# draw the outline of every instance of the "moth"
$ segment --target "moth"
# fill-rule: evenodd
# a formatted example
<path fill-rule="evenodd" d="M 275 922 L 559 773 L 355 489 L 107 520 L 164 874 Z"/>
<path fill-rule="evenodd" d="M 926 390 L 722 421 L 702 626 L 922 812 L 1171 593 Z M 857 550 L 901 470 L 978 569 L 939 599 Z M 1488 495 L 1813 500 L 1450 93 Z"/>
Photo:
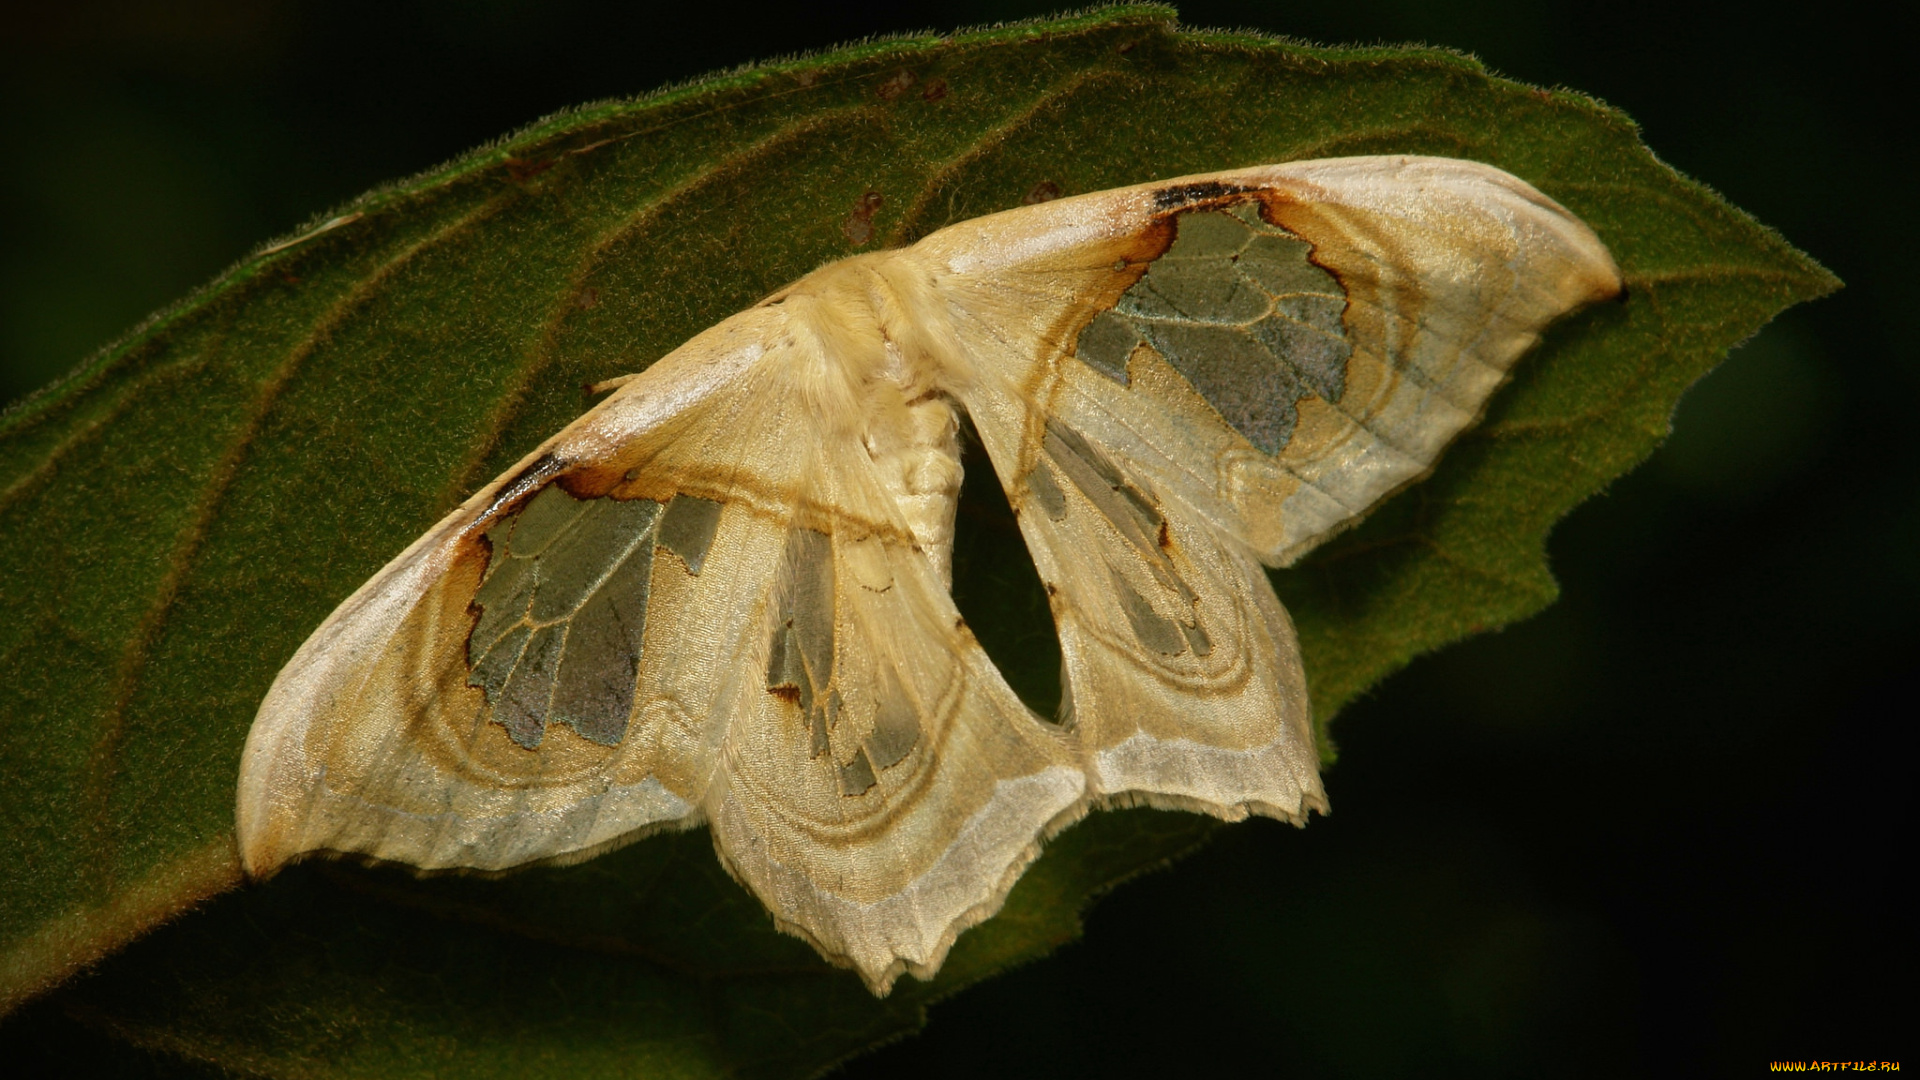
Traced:
<path fill-rule="evenodd" d="M 702 333 L 636 375 L 438 523 L 337 608 L 278 675 L 251 728 L 238 787 L 237 828 L 246 870 L 260 878 L 305 853 L 336 852 L 435 870 L 578 860 L 659 830 L 708 826 L 719 858 L 779 923 L 884 994 L 903 971 L 930 978 L 961 931 L 993 914 L 1044 840 L 1094 808 L 1133 804 L 1300 822 L 1326 808 L 1296 636 L 1263 568 L 1286 565 L 1428 470 L 1553 320 L 1623 289 L 1611 256 L 1587 225 L 1521 180 L 1480 163 L 1424 157 L 1353 157 L 1241 169 L 1065 198 L 958 223 L 905 247 L 833 262 Z M 1044 718 L 1023 705 L 963 622 L 949 592 L 964 413 L 991 462 L 1048 595 L 1063 658 L 1061 712 Z"/>

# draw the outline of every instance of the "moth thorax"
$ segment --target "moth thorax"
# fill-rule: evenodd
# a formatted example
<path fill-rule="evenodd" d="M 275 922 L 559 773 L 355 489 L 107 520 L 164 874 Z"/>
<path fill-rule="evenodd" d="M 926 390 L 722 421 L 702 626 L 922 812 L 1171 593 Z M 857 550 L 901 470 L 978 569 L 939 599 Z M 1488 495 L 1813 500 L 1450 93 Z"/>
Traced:
<path fill-rule="evenodd" d="M 962 477 L 957 430 L 957 413 L 951 400 L 939 394 L 927 394 L 873 410 L 864 441 L 882 485 L 895 502 L 943 585 L 950 586 L 955 515 Z"/>

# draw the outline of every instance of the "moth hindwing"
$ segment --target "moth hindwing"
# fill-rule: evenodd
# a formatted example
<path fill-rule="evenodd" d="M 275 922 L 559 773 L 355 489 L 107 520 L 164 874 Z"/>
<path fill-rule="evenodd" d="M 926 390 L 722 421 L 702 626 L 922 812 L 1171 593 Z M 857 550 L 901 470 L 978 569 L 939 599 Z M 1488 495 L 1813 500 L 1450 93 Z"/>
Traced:
<path fill-rule="evenodd" d="M 1295 633 L 1265 578 L 1428 469 L 1552 320 L 1621 289 L 1609 254 L 1584 224 L 1518 179 L 1481 164 L 1433 158 L 1345 158 L 1256 168 L 1070 197 L 956 224 L 907 247 L 830 264 L 690 341 L 631 379 L 426 533 L 338 607 L 280 672 L 251 729 L 238 788 L 238 829 L 247 869 L 259 877 L 308 852 L 348 853 L 430 869 L 492 869 L 582 857 L 659 829 L 708 825 L 721 861 L 787 928 L 885 993 L 902 971 L 930 978 L 961 930 L 993 913 L 1046 836 L 1100 806 L 1143 803 L 1237 819 L 1253 813 L 1299 822 L 1325 806 Z M 1052 606 L 1064 661 L 1062 715 L 1043 719 L 1023 705 L 960 619 L 949 588 L 964 413 L 997 473 Z"/>

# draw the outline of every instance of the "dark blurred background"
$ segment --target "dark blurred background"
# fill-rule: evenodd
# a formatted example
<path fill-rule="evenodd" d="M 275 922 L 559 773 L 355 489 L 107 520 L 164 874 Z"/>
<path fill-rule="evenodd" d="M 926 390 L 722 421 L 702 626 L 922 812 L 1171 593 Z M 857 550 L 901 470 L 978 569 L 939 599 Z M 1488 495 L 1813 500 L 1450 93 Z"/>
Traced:
<path fill-rule="evenodd" d="M 1583 90 L 1630 112 L 1657 154 L 1779 230 L 1849 283 L 1840 295 L 1788 313 L 1684 398 L 1668 445 L 1556 530 L 1550 549 L 1565 595 L 1546 615 L 1418 661 L 1340 717 L 1330 788 L 1338 813 L 1302 832 L 1264 822 L 1239 827 L 1173 870 L 1128 884 L 1091 911 L 1085 941 L 937 1006 L 926 1034 L 854 1062 L 848 1076 L 1208 1075 L 1229 1070 L 1288 1076 L 1756 1074 L 1772 1059 L 1898 1060 L 1911 1037 L 1911 930 L 1896 914 L 1893 863 L 1910 812 L 1920 525 L 1913 413 L 1920 391 L 1910 312 L 1915 239 L 1909 46 L 1837 4 L 1720 7 L 1677 1 L 1345 0 L 1339 4 L 1183 3 L 1187 25 L 1249 27 L 1321 42 L 1421 41 L 1470 51 L 1510 78 Z M 795 6 L 783 11 L 589 2 L 104 2 L 14 6 L 0 23 L 0 401 L 26 394 L 267 239 L 376 183 L 418 171 L 567 104 L 638 92 L 736 64 L 888 32 L 960 26 L 1047 13 L 1034 2 Z"/>

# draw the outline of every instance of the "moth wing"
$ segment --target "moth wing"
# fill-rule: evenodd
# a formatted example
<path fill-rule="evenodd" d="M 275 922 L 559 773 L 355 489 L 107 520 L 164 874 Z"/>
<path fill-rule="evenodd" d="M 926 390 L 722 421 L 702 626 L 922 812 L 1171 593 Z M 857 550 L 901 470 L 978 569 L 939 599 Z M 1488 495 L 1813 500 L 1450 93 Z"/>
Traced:
<path fill-rule="evenodd" d="M 702 334 L 626 384 L 442 520 L 340 605 L 280 672 L 258 712 L 244 752 L 237 804 L 238 839 L 247 870 L 260 877 L 308 851 L 349 853 L 431 869 L 460 867 L 495 870 L 531 861 L 577 859 L 652 829 L 695 825 L 722 729 L 710 721 L 714 697 L 727 693 L 727 660 L 757 645 L 760 595 L 779 558 L 781 535 L 752 511 L 767 487 L 797 478 L 756 475 L 750 466 L 780 461 L 806 419 L 799 407 L 767 408 L 760 393 L 785 322 L 782 314 L 757 308 Z"/>
<path fill-rule="evenodd" d="M 1063 718 L 1080 738 L 1097 796 L 1110 803 L 1141 802 L 1237 819 L 1252 813 L 1304 823 L 1308 810 L 1327 810 L 1311 727 L 1311 713 L 1294 630 L 1257 561 L 1245 548 L 1178 504 L 1155 497 L 1152 486 L 1070 428 L 1056 422 L 1041 429 L 1039 456 L 1020 480 L 1026 501 L 1017 504 L 1020 526 L 1051 602 L 1063 658 Z M 1015 454 L 1008 431 L 981 422 L 975 423 L 991 455 Z"/>
<path fill-rule="evenodd" d="M 961 931 L 993 914 L 1046 835 L 1079 817 L 1086 805 L 1085 777 L 1077 747 L 1023 705 L 965 627 L 946 587 L 884 493 L 856 436 L 822 432 L 807 455 L 812 484 L 787 532 L 771 598 L 762 685 L 743 692 L 707 801 L 716 845 L 729 869 L 761 897 L 782 927 L 811 941 L 826 955 L 856 968 L 874 992 L 884 993 L 903 970 L 930 978 Z"/>
<path fill-rule="evenodd" d="M 1447 158 L 1330 159 L 1193 177 L 1065 200 L 962 224 L 928 237 L 914 250 L 951 301 L 957 340 L 976 365 L 963 398 L 1006 489 L 1055 606 L 1075 724 L 1097 764 L 1099 790 L 1109 798 L 1146 797 L 1234 817 L 1250 811 L 1294 818 L 1321 803 L 1306 697 L 1292 630 L 1257 563 L 1288 563 L 1427 470 L 1551 321 L 1580 305 L 1619 293 L 1619 275 L 1604 247 L 1584 224 L 1522 181 L 1491 167 Z"/>
<path fill-rule="evenodd" d="M 958 301 L 962 324 L 987 376 L 1043 417 L 1077 431 L 1273 565 L 1287 564 L 1432 467 L 1443 447 L 1480 415 L 1494 390 L 1550 323 L 1580 306 L 1621 293 L 1620 275 L 1605 247 L 1584 223 L 1521 180 L 1487 165 L 1437 157 L 1359 157 L 1269 166 L 1098 193 L 966 223 L 935 234 L 929 255 Z"/>

